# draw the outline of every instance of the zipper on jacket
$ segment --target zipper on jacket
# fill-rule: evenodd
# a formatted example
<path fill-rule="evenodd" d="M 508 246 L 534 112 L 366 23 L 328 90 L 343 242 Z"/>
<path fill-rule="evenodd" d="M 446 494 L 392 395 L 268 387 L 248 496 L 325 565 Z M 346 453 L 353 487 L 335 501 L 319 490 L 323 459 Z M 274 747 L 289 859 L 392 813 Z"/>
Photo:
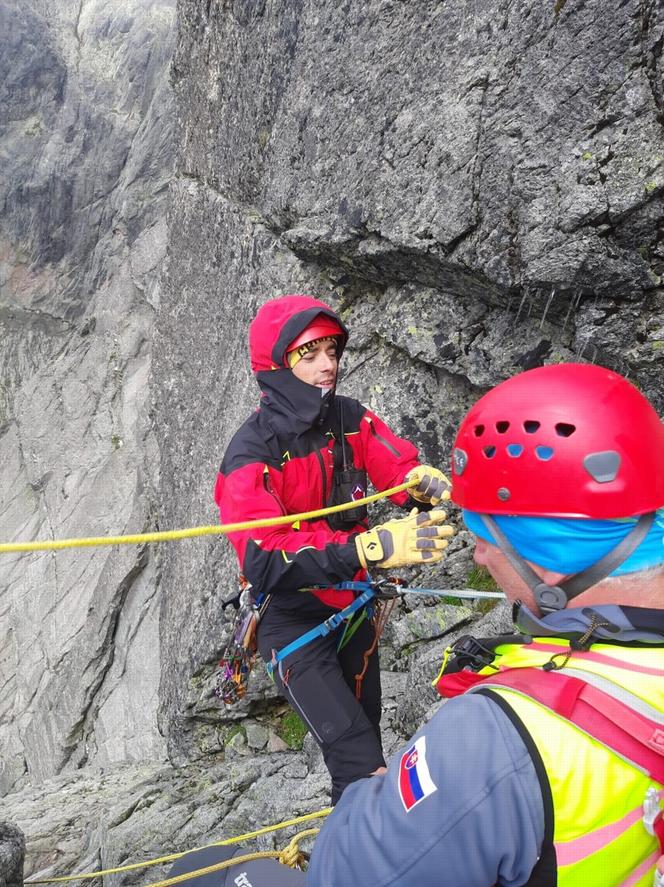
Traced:
<path fill-rule="evenodd" d="M 269 475 L 269 470 L 267 465 L 265 465 L 263 471 L 263 481 L 265 490 L 276 502 L 280 510 L 281 514 L 286 515 L 287 512 L 283 504 L 274 491 Z"/>
<path fill-rule="evenodd" d="M 368 416 L 366 420 L 369 424 L 370 430 L 375 439 L 387 449 L 392 454 L 397 457 L 401 456 L 400 452 L 387 440 L 377 432 L 372 421 Z"/>
<path fill-rule="evenodd" d="M 320 450 L 316 448 L 316 455 L 320 466 L 322 477 L 322 487 L 323 493 L 322 506 L 325 507 L 328 499 L 327 486 L 327 472 L 323 456 Z"/>

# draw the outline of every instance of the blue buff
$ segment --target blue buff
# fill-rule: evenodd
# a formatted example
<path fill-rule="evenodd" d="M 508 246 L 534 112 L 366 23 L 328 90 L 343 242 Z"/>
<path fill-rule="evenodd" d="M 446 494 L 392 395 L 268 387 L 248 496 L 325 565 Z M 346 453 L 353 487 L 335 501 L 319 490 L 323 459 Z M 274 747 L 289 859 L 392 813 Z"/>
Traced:
<path fill-rule="evenodd" d="M 636 523 L 637 518 L 630 517 L 612 520 L 603 520 L 576 518 L 559 518 L 501 515 L 492 515 L 499 527 L 522 557 L 547 569 L 566 574 L 577 573 L 599 560 L 622 540 Z M 617 576 L 650 568 L 664 563 L 664 509 L 659 509 L 648 535 L 627 560 L 612 572 L 610 576 Z M 496 543 L 478 513 L 462 509 L 464 523 L 472 533 L 491 543 Z"/>

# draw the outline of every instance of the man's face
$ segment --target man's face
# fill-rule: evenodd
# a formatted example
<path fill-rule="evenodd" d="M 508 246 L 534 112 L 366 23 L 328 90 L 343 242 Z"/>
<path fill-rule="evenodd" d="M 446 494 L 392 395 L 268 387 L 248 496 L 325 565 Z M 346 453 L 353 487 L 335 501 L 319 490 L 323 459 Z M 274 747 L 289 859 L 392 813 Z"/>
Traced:
<path fill-rule="evenodd" d="M 338 366 L 337 343 L 334 338 L 319 340 L 311 349 L 301 357 L 292 369 L 293 374 L 299 379 L 307 384 L 326 389 L 335 386 Z"/>

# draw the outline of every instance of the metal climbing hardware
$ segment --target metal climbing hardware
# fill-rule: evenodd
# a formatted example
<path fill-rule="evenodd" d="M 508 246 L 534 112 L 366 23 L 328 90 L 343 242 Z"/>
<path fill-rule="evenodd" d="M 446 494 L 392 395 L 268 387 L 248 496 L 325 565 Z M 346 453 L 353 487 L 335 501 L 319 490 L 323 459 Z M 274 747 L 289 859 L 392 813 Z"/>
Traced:
<path fill-rule="evenodd" d="M 468 634 L 463 634 L 445 649 L 443 661 L 437 676 L 432 683 L 434 687 L 443 675 L 454 674 L 461 671 L 477 672 L 486 667 L 498 668 L 493 663 L 496 655 L 495 648 L 501 643 L 507 642 L 520 643 L 526 643 L 531 640 L 525 636 L 505 636 L 498 638 L 480 639 Z"/>
<path fill-rule="evenodd" d="M 660 791 L 652 785 L 647 791 L 643 807 L 643 823 L 646 830 L 649 834 L 654 836 L 658 839 L 662 855 L 656 864 L 656 869 L 654 874 L 653 887 L 664 887 L 664 809 L 660 805 Z"/>
<path fill-rule="evenodd" d="M 241 575 L 239 594 L 224 603 L 224 609 L 231 604 L 236 610 L 231 636 L 220 659 L 216 693 L 226 705 L 231 705 L 239 701 L 246 695 L 249 676 L 257 655 L 256 633 L 259 622 L 269 603 L 270 595 L 255 595 L 251 584 Z"/>

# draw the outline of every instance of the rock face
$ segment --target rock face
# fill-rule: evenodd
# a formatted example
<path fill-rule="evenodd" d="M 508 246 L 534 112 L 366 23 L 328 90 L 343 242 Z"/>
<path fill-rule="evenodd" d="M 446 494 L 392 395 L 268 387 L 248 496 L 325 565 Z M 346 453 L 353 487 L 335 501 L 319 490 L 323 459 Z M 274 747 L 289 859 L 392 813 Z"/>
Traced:
<path fill-rule="evenodd" d="M 0 226 L 0 510 L 3 541 L 168 529 L 217 522 L 211 488 L 230 435 L 258 402 L 246 355 L 246 325 L 264 299 L 288 292 L 313 292 L 338 307 L 352 331 L 339 390 L 362 400 L 420 446 L 425 459 L 445 465 L 460 416 L 481 392 L 514 372 L 558 360 L 592 360 L 626 373 L 664 409 L 664 90 L 662 83 L 664 13 L 658 0 L 450 0 L 338 2 L 331 0 L 179 0 L 176 42 L 173 0 L 52 2 L 0 0 L 0 122 L 4 177 Z M 214 694 L 216 660 L 229 627 L 221 602 L 235 592 L 237 565 L 227 542 L 216 537 L 153 548 L 90 548 L 54 555 L 0 556 L 0 792 L 4 811 L 29 837 L 28 870 L 65 874 L 184 849 L 327 805 L 327 780 L 320 756 L 308 738 L 301 749 L 283 728 L 285 708 L 257 669 L 248 698 L 225 711 Z M 386 748 L 392 752 L 437 705 L 428 685 L 444 644 L 472 626 L 480 635 L 508 626 L 506 606 L 480 620 L 478 608 L 407 599 L 388 627 L 382 648 Z M 460 589 L 469 581 L 468 537 L 460 532 L 442 568 L 409 575 L 414 584 Z M 166 71 L 174 49 L 174 111 Z M 140 874 L 127 873 L 114 882 L 142 883 Z"/>
<path fill-rule="evenodd" d="M 5 822 L 0 822 L 0 887 L 23 887 L 23 869 L 25 850 L 25 839 L 23 833 L 15 827 Z"/>
<path fill-rule="evenodd" d="M 26 876 L 45 878 L 139 863 L 241 835 L 326 808 L 329 803 L 329 778 L 320 753 L 309 736 L 301 748 L 291 749 L 272 732 L 264 746 L 266 728 L 258 724 L 274 722 L 286 706 L 266 704 L 258 675 L 249 704 L 226 715 L 242 718 L 243 729 L 223 732 L 218 706 L 209 705 L 208 722 L 211 737 L 215 712 L 218 741 L 214 748 L 210 742 L 203 760 L 176 767 L 152 762 L 115 764 L 100 770 L 90 766 L 56 776 L 3 797 L 3 815 L 19 825 L 28 837 Z M 429 685 L 432 669 L 438 668 L 441 646 L 468 629 L 469 618 L 478 619 L 469 609 L 443 605 L 400 614 L 390 625 L 383 644 L 386 665 L 397 670 L 383 673 L 384 713 L 382 724 L 386 753 L 391 755 L 439 703 Z M 294 833 L 318 823 L 312 822 L 240 842 L 246 850 L 284 848 Z M 165 865 L 147 869 L 139 868 L 108 876 L 111 884 L 150 884 L 168 876 Z M 508 626 L 509 608 L 503 604 L 476 624 L 478 634 L 484 636 Z"/>
<path fill-rule="evenodd" d="M 155 524 L 154 488 L 158 476 L 156 444 L 149 417 L 148 377 L 153 323 L 160 296 L 159 272 L 166 249 L 165 199 L 173 162 L 172 100 L 166 77 L 174 40 L 174 4 L 168 0 L 131 0 L 110 4 L 89 0 L 77 4 L 4 1 L 0 4 L 1 138 L 4 174 L 0 189 L 4 213 L 0 225 L 0 521 L 3 539 L 62 538 L 139 531 Z M 0 570 L 0 795 L 30 779 L 38 781 L 69 767 L 163 756 L 163 742 L 156 725 L 160 657 L 157 638 L 156 569 L 153 552 L 135 547 L 86 549 L 55 555 L 1 556 Z"/>

